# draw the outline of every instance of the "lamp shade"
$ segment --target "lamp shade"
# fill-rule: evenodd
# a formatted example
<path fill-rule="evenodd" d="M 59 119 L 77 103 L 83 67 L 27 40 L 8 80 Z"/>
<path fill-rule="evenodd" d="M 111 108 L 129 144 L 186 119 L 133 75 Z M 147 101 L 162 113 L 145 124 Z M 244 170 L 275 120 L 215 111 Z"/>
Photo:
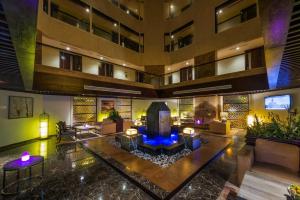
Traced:
<path fill-rule="evenodd" d="M 135 119 L 134 125 L 137 126 L 142 126 L 142 124 L 141 120 L 137 119 L 136 121 Z"/>
<path fill-rule="evenodd" d="M 186 134 L 193 135 L 195 132 L 194 128 L 187 127 L 183 129 L 183 133 Z"/>
<path fill-rule="evenodd" d="M 43 139 L 44 139 L 48 137 L 48 133 L 49 119 L 49 114 L 48 114 L 44 112 L 39 116 L 40 130 L 40 138 Z"/>
<path fill-rule="evenodd" d="M 137 133 L 137 129 L 130 128 L 132 129 L 127 129 L 126 131 L 126 135 L 130 136 L 138 134 Z"/>
<path fill-rule="evenodd" d="M 24 162 L 28 161 L 30 159 L 30 155 L 29 152 L 23 152 L 21 156 L 21 161 Z"/>

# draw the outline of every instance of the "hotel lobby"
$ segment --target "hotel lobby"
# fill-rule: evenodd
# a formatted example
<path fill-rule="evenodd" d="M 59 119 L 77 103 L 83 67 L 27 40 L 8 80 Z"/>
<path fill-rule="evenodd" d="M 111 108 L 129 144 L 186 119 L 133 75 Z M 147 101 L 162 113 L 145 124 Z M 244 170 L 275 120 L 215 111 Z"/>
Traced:
<path fill-rule="evenodd" d="M 196 199 L 211 200 L 277 200 L 281 199 L 300 200 L 300 71 L 299 67 L 300 37 L 300 0 L 217 0 L 206 1 L 190 0 L 0 0 L 0 136 L 0 180 L 2 184 L 0 199 L 88 199 L 107 200 L 111 199 L 138 200 Z"/>

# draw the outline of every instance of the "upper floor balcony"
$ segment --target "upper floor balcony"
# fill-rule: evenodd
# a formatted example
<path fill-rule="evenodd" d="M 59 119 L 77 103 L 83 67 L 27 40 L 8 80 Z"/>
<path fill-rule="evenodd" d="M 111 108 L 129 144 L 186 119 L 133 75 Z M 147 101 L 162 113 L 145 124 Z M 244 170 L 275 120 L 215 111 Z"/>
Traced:
<path fill-rule="evenodd" d="M 122 23 L 118 20 L 111 17 L 107 15 L 98 9 L 91 6 L 79 0 L 67 0 L 63 1 L 55 0 L 43 0 L 43 11 L 53 18 L 80 29 L 84 31 L 89 32 L 95 35 L 111 42 L 139 53 L 144 53 L 144 34 L 137 31 Z"/>
<path fill-rule="evenodd" d="M 201 64 L 185 66 L 175 71 L 169 72 L 159 76 L 144 71 L 143 67 L 137 68 L 132 68 L 127 64 L 120 65 L 108 61 L 102 58 L 99 59 L 79 54 L 75 52 L 46 45 L 39 45 L 40 53 L 41 57 L 40 62 L 37 62 L 40 66 L 47 67 L 46 72 L 53 71 L 58 73 L 62 72 L 66 75 L 69 71 L 86 74 L 90 78 L 102 79 L 108 82 L 116 82 L 125 85 L 134 85 L 142 87 L 164 88 L 175 87 L 180 87 L 181 85 L 192 84 L 200 82 L 212 82 L 216 80 L 231 78 L 235 76 L 246 76 L 266 73 L 265 68 L 265 64 L 264 51 L 262 47 L 250 50 L 240 54 Z"/>

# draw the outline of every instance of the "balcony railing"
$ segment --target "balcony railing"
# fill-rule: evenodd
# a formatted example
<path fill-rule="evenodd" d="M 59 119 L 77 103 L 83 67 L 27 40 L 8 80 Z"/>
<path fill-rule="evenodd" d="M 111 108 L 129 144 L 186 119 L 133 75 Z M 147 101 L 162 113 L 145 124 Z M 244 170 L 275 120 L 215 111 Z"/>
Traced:
<path fill-rule="evenodd" d="M 62 21 L 78 28 L 82 29 L 86 31 L 89 31 L 89 21 L 87 21 L 81 20 L 72 15 L 60 10 L 56 9 L 52 9 L 51 12 L 51 16 Z"/>
<path fill-rule="evenodd" d="M 264 52 L 263 48 L 256 48 L 258 49 L 251 50 L 241 54 L 233 56 L 202 64 L 193 66 L 184 67 L 179 70 L 164 74 L 160 79 L 160 86 L 174 84 L 182 82 L 196 80 L 204 78 L 218 76 L 238 72 L 250 70 L 256 68 L 265 67 L 265 63 Z"/>
<path fill-rule="evenodd" d="M 57 55 L 62 55 L 58 52 L 64 52 L 68 54 L 74 54 L 81 57 L 81 63 L 89 63 L 89 67 L 82 64 L 79 68 L 82 72 L 97 75 L 112 77 L 112 78 L 124 80 L 149 84 L 159 87 L 160 86 L 168 85 L 210 77 L 218 76 L 237 72 L 246 71 L 255 68 L 265 67 L 264 51 L 263 48 L 259 48 L 237 55 L 202 64 L 193 66 L 184 67 L 179 70 L 164 74 L 160 76 L 149 73 L 139 70 L 109 62 L 101 60 L 91 57 L 56 48 L 40 44 L 41 48 L 43 48 L 43 55 L 47 55 L 48 47 L 53 55 L 53 50 L 57 51 Z M 42 65 L 58 68 L 61 68 L 60 62 L 66 62 L 65 59 L 51 57 L 51 61 L 47 56 L 42 58 Z M 105 73 L 99 71 L 103 63 L 110 65 L 107 73 L 107 68 Z M 73 70 L 71 66 L 69 70 Z"/>

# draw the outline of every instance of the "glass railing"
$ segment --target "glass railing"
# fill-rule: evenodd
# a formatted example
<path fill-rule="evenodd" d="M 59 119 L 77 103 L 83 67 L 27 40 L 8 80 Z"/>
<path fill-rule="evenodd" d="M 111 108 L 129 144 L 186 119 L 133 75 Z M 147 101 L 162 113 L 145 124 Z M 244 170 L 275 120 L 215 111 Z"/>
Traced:
<path fill-rule="evenodd" d="M 165 52 L 172 52 L 182 48 L 190 45 L 193 41 L 193 36 L 194 30 L 193 25 L 193 21 L 190 22 L 184 25 L 169 33 L 165 33 L 164 36 L 164 40 L 165 44 L 164 48 Z"/>
<path fill-rule="evenodd" d="M 187 81 L 216 76 L 238 72 L 244 71 L 255 68 L 265 67 L 265 63 L 264 52 L 262 48 L 258 48 L 250 51 L 246 53 L 241 54 L 211 62 L 206 63 L 199 65 L 187 67 L 184 67 L 179 70 L 175 71 L 165 74 L 161 77 L 161 85 L 169 85 Z"/>
<path fill-rule="evenodd" d="M 111 3 L 118 7 L 127 14 L 133 17 L 138 20 L 143 20 L 143 7 L 144 5 L 142 1 L 136 0 L 132 0 L 128 2 L 127 0 L 107 0 Z"/>
<path fill-rule="evenodd" d="M 217 7 L 215 13 L 216 11 L 216 32 L 219 33 L 226 30 L 230 29 L 244 22 L 254 18 L 257 16 L 257 8 L 256 1 L 254 0 L 242 0 L 238 2 L 227 2 Z"/>
<path fill-rule="evenodd" d="M 51 16 L 64 22 L 86 31 L 89 31 L 89 22 L 80 20 L 77 18 L 69 14 L 59 10 L 54 10 L 56 11 L 51 12 Z"/>
<path fill-rule="evenodd" d="M 168 85 L 205 78 L 249 70 L 255 68 L 265 67 L 264 48 L 259 48 L 237 55 L 198 65 L 180 68 L 182 69 L 175 71 L 160 76 L 125 66 L 120 65 L 91 57 L 74 53 L 61 49 L 44 45 L 40 45 L 39 48 L 43 50 L 43 55 L 47 55 L 47 51 L 53 55 L 54 51 L 57 51 L 57 55 L 62 55 L 61 52 L 76 55 L 76 57 L 80 57 L 80 62 L 77 63 L 82 66 L 77 68 L 82 72 L 99 76 L 105 76 L 117 79 L 149 84 L 157 87 L 161 86 Z M 61 62 L 70 66 L 71 64 L 71 59 L 66 59 L 66 56 L 62 57 L 50 57 L 46 56 L 42 58 L 42 65 L 58 68 L 62 68 Z M 64 62 L 70 61 L 70 63 L 66 63 Z M 73 69 L 72 67 L 68 68 L 69 69 Z"/>
<path fill-rule="evenodd" d="M 170 0 L 172 1 L 165 2 L 164 5 L 165 19 L 171 19 L 176 17 L 180 15 L 191 7 L 193 1 L 191 0 Z"/>
<path fill-rule="evenodd" d="M 46 45 L 38 44 L 38 49 L 41 49 L 43 51 L 43 55 L 52 54 L 54 53 L 59 56 L 55 57 L 51 56 L 51 57 L 46 56 L 42 57 L 42 61 L 40 64 L 51 67 L 57 68 L 61 68 L 66 70 L 75 71 L 81 71 L 81 72 L 95 75 L 100 76 L 104 76 L 111 77 L 117 79 L 149 84 L 157 86 L 161 85 L 160 84 L 160 77 L 156 75 L 139 70 L 127 66 L 117 65 L 119 64 L 109 62 L 104 60 L 104 57 L 102 60 L 87 56 L 71 52 L 71 50 L 69 51 Z M 79 66 L 75 70 L 74 67 L 63 67 L 66 66 L 72 66 L 74 63 L 74 59 L 69 59 L 69 57 L 75 57 L 73 56 L 79 57 L 81 62 L 78 62 Z"/>

